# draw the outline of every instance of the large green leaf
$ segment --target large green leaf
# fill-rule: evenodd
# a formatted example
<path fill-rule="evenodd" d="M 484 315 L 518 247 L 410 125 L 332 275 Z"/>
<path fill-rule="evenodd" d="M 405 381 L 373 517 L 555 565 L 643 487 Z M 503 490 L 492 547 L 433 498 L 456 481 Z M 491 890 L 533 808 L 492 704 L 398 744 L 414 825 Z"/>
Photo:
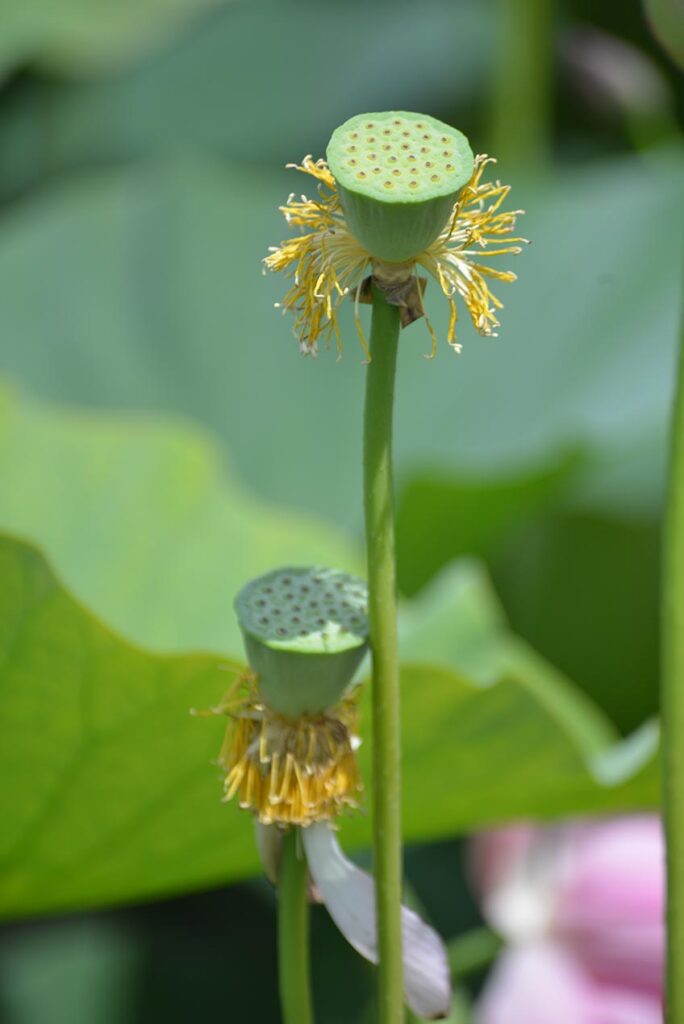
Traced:
<path fill-rule="evenodd" d="M 248 815 L 219 803 L 219 783 L 209 764 L 220 743 L 222 722 L 189 718 L 188 707 L 213 704 L 224 690 L 236 665 L 207 655 L 157 656 L 131 646 L 93 617 L 62 588 L 37 550 L 5 536 L 0 541 L 0 686 L 1 771 L 0 910 L 4 916 L 103 904 L 186 890 L 256 872 L 258 864 Z M 468 665 L 483 678 L 504 668 L 500 622 L 492 616 L 491 597 L 471 569 L 451 581 L 452 596 L 438 595 L 436 613 L 458 615 L 459 632 L 441 643 L 442 667 L 410 666 L 403 673 L 404 763 L 404 820 L 407 839 L 425 839 L 525 815 L 552 816 L 564 813 L 614 810 L 653 805 L 657 799 L 657 779 L 648 735 L 614 748 L 600 719 L 549 673 L 541 685 L 522 663 L 510 664 L 512 675 L 487 685 L 447 665 Z M 417 653 L 436 636 L 429 607 L 410 626 L 407 641 Z M 368 819 L 357 816 L 344 827 L 350 843 L 368 842 Z M 362 760 L 367 774 L 368 742 Z M 369 723 L 366 692 L 365 732 Z"/>

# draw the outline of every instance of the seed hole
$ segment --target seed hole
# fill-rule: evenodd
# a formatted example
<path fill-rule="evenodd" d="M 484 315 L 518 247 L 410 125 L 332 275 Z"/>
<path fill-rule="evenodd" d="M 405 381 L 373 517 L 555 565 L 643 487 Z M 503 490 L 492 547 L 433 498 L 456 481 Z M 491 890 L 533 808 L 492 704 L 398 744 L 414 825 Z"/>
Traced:
<path fill-rule="evenodd" d="M 417 181 L 413 180 L 409 182 L 409 187 L 413 188 L 417 187 L 418 183 Z"/>
<path fill-rule="evenodd" d="M 355 166 L 357 165 L 357 161 L 353 158 L 349 160 L 349 165 L 351 166 Z"/>
<path fill-rule="evenodd" d="M 410 145 L 406 143 L 404 143 L 401 145 L 401 149 L 405 151 L 410 149 Z"/>
<path fill-rule="evenodd" d="M 286 635 L 287 631 L 284 627 L 279 627 L 276 631 L 278 635 L 282 636 Z"/>
<path fill-rule="evenodd" d="M 352 152 L 352 153 L 357 151 L 357 147 L 355 145 L 351 145 L 353 146 L 348 147 L 348 152 Z"/>
<path fill-rule="evenodd" d="M 448 137 L 446 137 L 442 136 L 440 141 L 444 144 L 446 144 L 450 141 Z"/>
<path fill-rule="evenodd" d="M 374 123 L 372 122 L 370 122 L 365 125 L 366 129 L 373 129 L 374 127 Z"/>
<path fill-rule="evenodd" d="M 403 131 L 402 133 L 402 137 L 408 138 L 410 137 L 410 133 L 407 131 Z"/>
<path fill-rule="evenodd" d="M 400 119 L 395 119 L 393 122 L 394 125 L 399 126 L 403 123 L 402 122 Z"/>
<path fill-rule="evenodd" d="M 387 189 L 389 189 L 393 188 L 393 183 L 390 181 L 385 181 L 384 183 L 384 187 Z"/>
<path fill-rule="evenodd" d="M 426 161 L 424 166 L 427 168 L 430 168 L 434 166 L 433 162 L 431 161 Z"/>
<path fill-rule="evenodd" d="M 423 140 L 428 141 L 429 141 L 431 137 L 429 134 L 426 133 L 422 135 Z"/>
<path fill-rule="evenodd" d="M 419 151 L 423 154 L 429 153 L 429 148 L 427 147 L 421 147 Z"/>
<path fill-rule="evenodd" d="M 390 144 L 384 144 L 382 147 L 383 151 L 390 151 L 392 148 Z"/>
<path fill-rule="evenodd" d="M 396 169 L 391 173 L 396 177 L 401 176 L 401 170 L 397 169 Z"/>
<path fill-rule="evenodd" d="M 391 129 L 386 129 L 383 129 L 382 134 L 386 136 L 392 135 L 391 134 Z"/>
<path fill-rule="evenodd" d="M 381 172 L 381 168 L 379 167 L 374 167 L 373 170 L 373 174 L 380 174 Z"/>
<path fill-rule="evenodd" d="M 391 163 L 396 163 L 397 161 L 397 157 L 393 155 L 388 158 L 388 162 Z"/>
<path fill-rule="evenodd" d="M 442 155 L 444 158 L 448 158 L 451 156 L 451 152 L 448 150 L 444 150 L 446 151 L 443 151 Z"/>
<path fill-rule="evenodd" d="M 430 180 L 434 182 L 438 182 L 440 179 L 439 180 L 439 175 L 435 174 L 432 174 Z"/>
<path fill-rule="evenodd" d="M 417 158 L 416 157 L 415 155 L 409 155 L 407 159 L 410 162 L 415 162 Z"/>
<path fill-rule="evenodd" d="M 350 134 L 350 138 L 354 140 L 358 139 L 359 136 L 357 132 L 355 132 Z"/>
<path fill-rule="evenodd" d="M 450 172 L 454 170 L 454 165 L 449 163 L 445 165 L 445 169 Z"/>
<path fill-rule="evenodd" d="M 374 136 L 370 136 L 367 138 L 367 142 L 370 144 L 371 144 L 375 143 L 376 139 Z"/>
<path fill-rule="evenodd" d="M 357 173 L 357 178 L 360 179 L 365 179 L 366 177 L 366 173 L 363 171 L 361 171 Z"/>

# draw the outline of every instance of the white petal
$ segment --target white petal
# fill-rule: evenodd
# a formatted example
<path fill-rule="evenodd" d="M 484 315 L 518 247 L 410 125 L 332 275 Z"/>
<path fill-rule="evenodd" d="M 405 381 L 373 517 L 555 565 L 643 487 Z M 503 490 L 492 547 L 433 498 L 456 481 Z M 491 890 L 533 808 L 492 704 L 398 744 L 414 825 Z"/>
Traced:
<path fill-rule="evenodd" d="M 349 942 L 360 954 L 373 963 L 378 963 L 375 913 L 375 884 L 373 879 L 344 856 L 334 833 L 325 823 L 316 823 L 302 830 L 302 834 L 310 872 L 334 922 Z M 444 944 L 437 933 L 408 908 L 402 906 L 402 925 L 404 960 L 404 985 L 406 1002 L 417 1016 L 431 1020 L 442 1019 L 448 1015 L 451 1001 L 450 973 Z"/>

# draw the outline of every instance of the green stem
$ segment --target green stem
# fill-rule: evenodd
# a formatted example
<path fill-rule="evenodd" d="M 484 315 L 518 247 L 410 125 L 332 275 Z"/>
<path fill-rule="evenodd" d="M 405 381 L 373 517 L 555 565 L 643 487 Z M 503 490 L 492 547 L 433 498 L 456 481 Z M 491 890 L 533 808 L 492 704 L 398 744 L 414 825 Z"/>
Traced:
<path fill-rule="evenodd" d="M 279 987 L 283 1024 L 313 1024 L 313 1014 L 310 990 L 309 948 L 309 924 L 307 900 L 307 869 L 305 857 L 300 847 L 298 831 L 291 828 L 284 836 L 278 886 L 278 925 Z"/>
<path fill-rule="evenodd" d="M 379 1024 L 399 1024 L 404 1018 L 401 920 L 400 913 L 402 870 L 400 804 L 400 724 L 396 608 L 396 583 L 392 453 L 393 408 L 399 328 L 399 310 L 387 302 L 374 287 L 370 347 L 371 361 L 368 365 L 364 425 L 364 486 L 370 633 L 372 658 L 374 867 L 376 880 L 379 958 Z"/>
<path fill-rule="evenodd" d="M 499 37 L 494 64 L 494 72 L 491 118 L 491 152 L 508 167 L 524 165 L 528 169 L 543 169 L 549 157 L 552 114 L 553 29 L 554 0 L 498 0 L 498 29 Z"/>
<path fill-rule="evenodd" d="M 664 555 L 662 710 L 663 720 L 664 812 L 667 846 L 667 927 L 666 1020 L 672 1024 L 680 1024 L 684 1019 L 684 678 L 684 335 L 680 353 L 678 381 L 674 411 Z"/>

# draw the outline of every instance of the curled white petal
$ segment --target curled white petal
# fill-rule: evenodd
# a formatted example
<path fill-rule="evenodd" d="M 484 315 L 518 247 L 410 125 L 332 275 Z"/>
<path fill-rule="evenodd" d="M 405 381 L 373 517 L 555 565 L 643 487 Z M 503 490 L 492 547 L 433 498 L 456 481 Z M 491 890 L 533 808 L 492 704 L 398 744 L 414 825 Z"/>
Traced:
<path fill-rule="evenodd" d="M 302 831 L 309 868 L 315 884 L 333 920 L 348 941 L 360 954 L 373 963 L 378 962 L 375 910 L 375 884 L 373 879 L 344 856 L 334 833 L 324 822 L 313 824 Z M 430 1020 L 442 1019 L 448 1016 L 451 999 L 450 974 L 445 947 L 437 933 L 408 908 L 402 906 L 402 926 L 404 961 L 404 982 L 406 1003 L 417 1016 Z"/>

